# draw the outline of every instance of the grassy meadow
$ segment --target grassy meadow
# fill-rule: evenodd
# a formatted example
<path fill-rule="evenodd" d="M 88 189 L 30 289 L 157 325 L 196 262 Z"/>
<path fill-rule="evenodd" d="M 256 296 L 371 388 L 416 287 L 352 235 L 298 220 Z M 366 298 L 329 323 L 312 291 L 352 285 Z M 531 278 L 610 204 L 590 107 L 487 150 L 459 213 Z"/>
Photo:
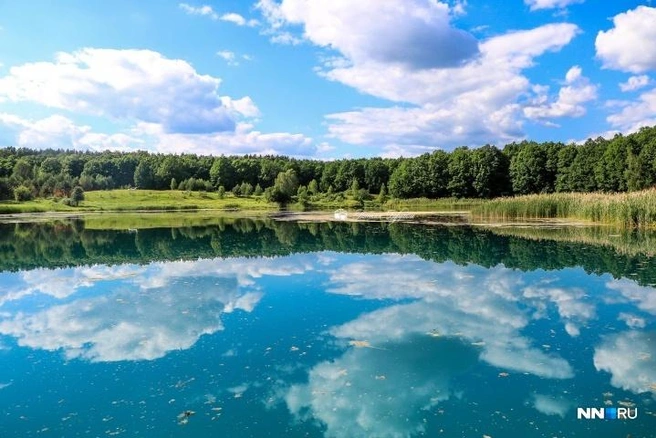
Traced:
<path fill-rule="evenodd" d="M 71 207 L 57 201 L 48 199 L 39 199 L 23 202 L 8 201 L 0 202 L 0 213 L 65 212 L 115 211 L 168 211 L 191 210 L 274 210 L 278 208 L 277 204 L 265 201 L 262 196 L 236 197 L 227 193 L 220 199 L 217 193 L 205 192 L 138 190 L 109 190 L 107 191 L 90 191 L 85 193 L 85 200 L 80 203 L 78 207 Z"/>

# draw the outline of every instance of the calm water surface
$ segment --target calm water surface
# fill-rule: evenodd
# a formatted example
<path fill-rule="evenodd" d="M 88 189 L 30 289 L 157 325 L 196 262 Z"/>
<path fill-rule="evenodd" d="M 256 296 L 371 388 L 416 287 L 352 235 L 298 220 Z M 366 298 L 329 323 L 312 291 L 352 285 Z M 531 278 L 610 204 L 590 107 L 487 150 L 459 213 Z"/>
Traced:
<path fill-rule="evenodd" d="M 278 437 L 655 437 L 656 427 L 656 261 L 643 254 L 623 255 L 607 247 L 506 237 L 464 227 L 428 227 L 399 224 L 303 224 L 234 220 L 209 226 L 119 231 L 85 229 L 84 221 L 0 225 L 0 436 Z M 577 420 L 577 407 L 630 407 L 639 410 L 636 420 Z"/>

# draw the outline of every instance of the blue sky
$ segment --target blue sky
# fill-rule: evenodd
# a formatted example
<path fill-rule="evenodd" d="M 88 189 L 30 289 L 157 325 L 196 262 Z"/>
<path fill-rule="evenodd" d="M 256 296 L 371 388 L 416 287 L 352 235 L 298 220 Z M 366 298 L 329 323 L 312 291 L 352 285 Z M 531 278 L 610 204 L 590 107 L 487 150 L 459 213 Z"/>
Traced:
<path fill-rule="evenodd" d="M 415 155 L 436 149 L 450 150 L 461 145 L 503 144 L 524 139 L 570 141 L 630 132 L 656 123 L 656 10 L 649 1 L 535 0 L 330 0 L 115 1 L 107 2 L 12 0 L 0 3 L 0 146 L 55 147 L 95 150 L 144 150 L 172 153 L 230 154 L 269 153 L 321 158 Z"/>

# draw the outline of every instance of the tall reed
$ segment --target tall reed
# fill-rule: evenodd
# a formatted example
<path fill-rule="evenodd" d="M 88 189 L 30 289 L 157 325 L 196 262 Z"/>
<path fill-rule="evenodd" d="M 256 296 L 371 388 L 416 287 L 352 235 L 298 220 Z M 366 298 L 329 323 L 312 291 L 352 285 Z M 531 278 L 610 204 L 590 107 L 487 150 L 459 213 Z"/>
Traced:
<path fill-rule="evenodd" d="M 642 191 L 627 193 L 565 193 L 543 194 L 499 198 L 488 201 L 473 209 L 472 213 L 476 216 L 484 218 L 507 220 L 547 218 L 559 218 L 584 220 L 599 223 L 614 224 L 626 227 L 656 227 L 656 188 Z"/>

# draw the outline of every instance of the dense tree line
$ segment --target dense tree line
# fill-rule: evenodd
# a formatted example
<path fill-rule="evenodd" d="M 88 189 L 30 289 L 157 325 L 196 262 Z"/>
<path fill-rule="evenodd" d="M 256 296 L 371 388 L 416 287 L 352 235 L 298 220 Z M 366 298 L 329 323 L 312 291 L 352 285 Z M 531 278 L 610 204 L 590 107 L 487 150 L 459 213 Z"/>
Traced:
<path fill-rule="evenodd" d="M 395 159 L 367 158 L 324 161 L 276 156 L 213 156 L 151 154 L 144 152 L 80 152 L 61 150 L 0 149 L 0 199 L 26 200 L 35 197 L 70 197 L 74 188 L 79 185 L 85 191 L 132 187 L 160 190 L 177 189 L 181 190 L 230 191 L 238 195 L 264 194 L 271 200 L 283 202 L 297 195 L 300 199 L 314 194 L 346 192 L 356 198 L 369 195 L 390 196 L 398 198 L 427 197 L 472 197 L 489 198 L 506 195 L 576 191 L 581 192 L 602 191 L 611 192 L 639 190 L 656 185 L 656 126 L 627 136 L 617 135 L 612 139 L 597 138 L 580 145 L 548 142 L 540 143 L 527 141 L 508 144 L 502 149 L 488 145 L 474 149 L 460 147 L 449 153 L 439 150 L 416 157 Z"/>

